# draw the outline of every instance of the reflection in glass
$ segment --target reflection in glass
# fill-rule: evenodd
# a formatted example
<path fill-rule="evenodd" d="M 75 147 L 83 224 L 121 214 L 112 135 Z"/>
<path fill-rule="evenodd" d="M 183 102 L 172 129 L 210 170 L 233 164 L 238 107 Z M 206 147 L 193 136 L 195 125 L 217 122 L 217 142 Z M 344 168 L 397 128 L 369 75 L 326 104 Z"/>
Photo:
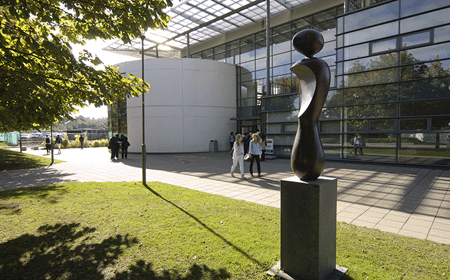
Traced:
<path fill-rule="evenodd" d="M 430 43 L 430 33 L 429 31 L 425 31 L 427 32 L 418 33 L 402 37 L 402 48 L 415 46 L 416 45 L 426 44 Z"/>
<path fill-rule="evenodd" d="M 448 26 L 445 26 L 437 28 L 434 29 L 434 42 L 436 43 L 450 40 L 450 25 L 446 25 Z"/>
<path fill-rule="evenodd" d="M 345 86 L 348 87 L 362 86 L 366 85 L 386 83 L 393 82 L 397 82 L 397 68 L 380 70 L 373 71 L 360 73 L 356 74 L 346 75 L 344 77 Z"/>
<path fill-rule="evenodd" d="M 297 131 L 297 126 L 299 126 L 295 123 L 296 124 L 283 124 L 283 132 L 286 133 L 296 133 Z"/>
<path fill-rule="evenodd" d="M 449 4 L 447 0 L 428 0 L 426 1 L 402 1 L 401 10 L 401 16 L 403 17 L 423 12 L 446 6 Z"/>
<path fill-rule="evenodd" d="M 323 121 L 321 122 L 320 123 L 320 132 L 323 133 L 337 133 L 341 132 L 340 123 L 342 122 L 338 121 Z M 321 137 L 322 139 L 322 136 Z"/>
<path fill-rule="evenodd" d="M 248 61 L 250 62 L 245 62 L 240 64 L 240 66 L 244 68 L 248 71 L 254 71 L 255 69 L 255 61 Z"/>
<path fill-rule="evenodd" d="M 416 63 L 422 61 L 426 61 L 450 58 L 450 43 L 441 44 L 424 47 L 400 52 L 400 58 L 401 64 L 405 64 Z"/>
<path fill-rule="evenodd" d="M 381 39 L 381 38 L 396 35 L 398 34 L 398 22 L 392 22 L 385 24 L 369 28 L 362 30 L 349 33 L 344 35 L 346 45 L 350 45 L 368 41 L 372 40 Z"/>
<path fill-rule="evenodd" d="M 293 110 L 295 111 L 287 112 L 283 112 L 267 113 L 266 116 L 266 121 L 269 122 L 276 122 L 297 121 L 298 117 L 299 110 Z"/>
<path fill-rule="evenodd" d="M 267 63 L 265 58 L 261 59 L 256 60 L 256 70 L 266 69 L 267 67 L 266 68 L 266 63 Z"/>
<path fill-rule="evenodd" d="M 316 56 L 317 57 L 322 57 L 330 55 L 335 55 L 336 42 L 334 41 L 330 41 L 332 42 L 325 43 L 323 48 L 322 49 Z"/>
<path fill-rule="evenodd" d="M 274 68 L 276 66 L 288 64 L 291 64 L 291 53 L 289 52 L 285 53 L 284 53 L 277 55 L 273 56 L 273 64 Z"/>
<path fill-rule="evenodd" d="M 344 65 L 344 73 L 352 73 L 362 71 L 373 70 L 382 68 L 386 68 L 398 65 L 398 56 L 397 51 L 393 53 L 383 54 L 382 55 L 374 56 L 369 57 L 345 62 Z"/>
<path fill-rule="evenodd" d="M 324 42 L 335 41 L 336 37 L 335 38 L 336 32 L 336 28 L 331 28 L 322 32 L 321 33 L 324 38 Z"/>
<path fill-rule="evenodd" d="M 275 110 L 273 111 L 283 110 L 287 111 L 294 110 L 299 110 L 299 104 L 300 102 L 299 97 L 296 93 L 295 95 L 283 96 L 272 98 L 266 98 L 264 99 L 265 107 L 268 110 Z"/>
<path fill-rule="evenodd" d="M 342 137 L 338 134 L 321 134 L 320 137 L 321 141 L 323 145 L 339 145 L 341 141 L 340 142 L 340 137 Z M 321 130 L 322 132 L 322 128 L 321 126 Z"/>
<path fill-rule="evenodd" d="M 273 87 L 272 94 L 275 95 L 286 93 L 290 93 L 291 91 L 291 74 L 286 74 L 288 75 L 284 75 L 278 76 L 273 78 L 272 89 Z"/>
<path fill-rule="evenodd" d="M 371 44 L 372 50 L 371 52 L 374 53 L 384 52 L 386 51 L 393 50 L 397 49 L 397 39 L 396 38 L 385 40 L 374 42 Z"/>
<path fill-rule="evenodd" d="M 370 123 L 370 130 L 373 131 L 393 131 L 395 128 L 395 121 L 393 120 L 372 120 Z"/>
<path fill-rule="evenodd" d="M 275 76 L 287 74 L 290 74 L 291 72 L 290 67 L 292 66 L 290 64 L 286 65 L 277 67 L 275 67 L 271 70 L 273 71 L 272 75 Z"/>
<path fill-rule="evenodd" d="M 450 82 L 449 76 L 444 78 L 432 79 L 419 80 L 406 82 L 399 85 L 399 96 L 400 100 L 419 100 L 437 98 L 446 98 L 450 97 L 450 90 L 449 86 Z"/>
<path fill-rule="evenodd" d="M 372 105 L 368 105 L 356 106 L 346 107 L 346 118 L 351 119 L 359 119 L 376 118 L 380 118 L 384 117 L 388 118 L 396 117 L 397 113 L 397 108 L 396 104 L 374 104 Z"/>
<path fill-rule="evenodd" d="M 404 81 L 408 80 L 426 78 L 444 76 L 450 75 L 450 60 L 445 60 L 443 61 L 437 61 L 429 63 L 423 63 L 411 65 L 405 67 L 401 67 L 400 70 L 401 80 Z"/>
<path fill-rule="evenodd" d="M 333 120 L 340 119 L 341 117 L 341 107 L 333 107 L 331 108 L 323 108 L 322 111 L 320 118 L 320 120 Z"/>
<path fill-rule="evenodd" d="M 396 134 L 390 133 L 382 133 L 374 134 L 370 133 L 372 134 L 363 135 L 366 145 L 367 146 L 389 147 L 396 147 L 396 143 L 397 139 Z"/>
<path fill-rule="evenodd" d="M 324 107 L 330 107 L 335 106 L 342 105 L 343 102 L 342 97 L 342 90 L 331 90 L 333 91 L 329 91 Z"/>
<path fill-rule="evenodd" d="M 440 10 L 420 15 L 405 19 L 400 21 L 400 29 L 401 33 L 405 33 L 417 30 L 423 29 L 448 23 L 448 20 L 450 16 L 450 8 Z M 407 2 L 406 0 L 402 2 Z M 413 1 L 416 2 L 418 1 Z"/>
<path fill-rule="evenodd" d="M 367 132 L 368 130 L 368 121 L 366 120 L 347 120 L 345 121 L 344 122 L 344 132 L 352 133 L 356 133 Z"/>
<path fill-rule="evenodd" d="M 394 2 L 390 3 L 355 13 L 349 15 L 345 17 L 345 31 L 350 31 L 384 22 L 398 18 L 399 10 L 399 5 L 398 0 Z"/>
<path fill-rule="evenodd" d="M 267 124 L 267 133 L 281 133 L 282 129 L 281 130 L 282 125 L 280 124 Z"/>
<path fill-rule="evenodd" d="M 411 116 L 434 115 L 444 115 L 449 113 L 450 103 L 450 99 L 446 99 L 442 100 L 418 101 L 412 102 L 408 102 L 400 103 L 400 116 Z"/>
<path fill-rule="evenodd" d="M 294 52 L 291 52 L 292 58 L 292 63 L 294 63 L 298 61 L 300 61 L 306 57 L 302 54 L 296 51 L 292 51 Z"/>
<path fill-rule="evenodd" d="M 397 100 L 397 84 L 385 84 L 387 85 L 382 85 L 362 87 L 356 88 L 344 89 L 344 104 L 349 105 L 363 104 L 376 103 L 381 103 L 392 102 Z"/>
<path fill-rule="evenodd" d="M 290 34 L 287 34 L 281 37 L 279 36 L 275 38 L 273 39 L 275 40 L 285 40 L 282 42 L 280 42 L 276 44 L 272 45 L 272 54 L 276 54 L 290 51 L 291 47 L 291 41 Z"/>
<path fill-rule="evenodd" d="M 351 47 L 348 47 L 344 49 L 344 57 L 346 60 L 349 59 L 360 57 L 364 57 L 369 55 L 369 45 L 370 44 L 366 43 L 364 44 L 363 44 Z"/>
<path fill-rule="evenodd" d="M 441 116 L 437 117 L 432 117 L 431 120 L 432 131 L 440 131 L 445 130 L 450 131 L 450 116 Z"/>
<path fill-rule="evenodd" d="M 420 131 L 427 130 L 428 128 L 428 120 L 426 119 L 407 119 L 405 120 L 400 120 L 400 130 L 403 131 Z"/>

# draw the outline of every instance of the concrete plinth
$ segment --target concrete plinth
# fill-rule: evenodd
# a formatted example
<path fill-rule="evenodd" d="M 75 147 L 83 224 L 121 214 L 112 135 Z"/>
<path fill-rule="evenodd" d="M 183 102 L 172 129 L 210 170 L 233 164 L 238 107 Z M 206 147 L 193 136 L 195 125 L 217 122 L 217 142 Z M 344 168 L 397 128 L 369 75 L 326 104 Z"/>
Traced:
<path fill-rule="evenodd" d="M 320 280 L 326 279 L 336 270 L 336 219 L 337 197 L 337 179 L 332 178 L 320 177 L 314 181 L 303 182 L 297 177 L 292 177 L 287 179 L 281 180 L 281 270 L 295 279 Z"/>

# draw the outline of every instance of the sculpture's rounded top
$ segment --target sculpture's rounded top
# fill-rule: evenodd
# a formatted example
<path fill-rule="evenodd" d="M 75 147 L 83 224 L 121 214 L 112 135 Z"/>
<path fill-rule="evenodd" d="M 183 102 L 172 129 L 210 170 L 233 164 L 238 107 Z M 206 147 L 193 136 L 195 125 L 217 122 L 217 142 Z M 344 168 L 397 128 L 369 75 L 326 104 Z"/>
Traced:
<path fill-rule="evenodd" d="M 293 40 L 292 38 L 294 48 L 299 52 L 303 54 L 308 57 L 311 57 L 322 49 L 324 45 L 324 39 L 322 35 L 319 31 L 312 29 L 307 29 L 301 31 L 294 35 Z"/>

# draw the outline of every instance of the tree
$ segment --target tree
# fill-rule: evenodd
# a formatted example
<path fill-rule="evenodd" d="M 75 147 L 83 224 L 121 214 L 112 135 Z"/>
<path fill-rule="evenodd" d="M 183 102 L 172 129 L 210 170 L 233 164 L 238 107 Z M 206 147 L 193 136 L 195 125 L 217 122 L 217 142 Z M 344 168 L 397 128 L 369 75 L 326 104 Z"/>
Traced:
<path fill-rule="evenodd" d="M 84 50 L 77 59 L 72 53 L 70 42 L 84 45 L 86 40 L 95 39 L 107 40 L 117 38 L 126 43 L 140 36 L 140 32 L 149 28 L 165 28 L 169 18 L 162 10 L 172 4 L 170 0 L 98 0 L 94 1 L 74 0 L 3 0 L 0 4 L 0 132 L 45 128 L 66 118 L 73 120 L 70 114 L 75 111 L 76 106 L 84 107 L 91 103 L 97 106 L 109 104 L 118 98 L 137 96 L 149 86 L 140 79 L 131 75 L 127 77 L 122 76 L 117 68 L 103 65 L 99 58 Z"/>

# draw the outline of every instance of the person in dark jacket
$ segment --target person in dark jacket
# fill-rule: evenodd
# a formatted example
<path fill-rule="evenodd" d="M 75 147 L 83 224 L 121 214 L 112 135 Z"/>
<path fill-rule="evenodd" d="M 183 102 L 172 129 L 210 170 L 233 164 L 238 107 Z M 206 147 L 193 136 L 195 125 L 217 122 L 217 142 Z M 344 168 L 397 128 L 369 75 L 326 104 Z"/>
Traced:
<path fill-rule="evenodd" d="M 111 160 L 118 159 L 119 159 L 118 153 L 120 148 L 119 136 L 117 133 L 115 136 L 110 139 L 109 143 L 108 148 L 111 149 Z"/>
<path fill-rule="evenodd" d="M 249 132 L 245 135 L 244 144 L 244 154 L 247 154 L 249 150 L 249 144 L 251 140 L 251 134 L 252 136 L 251 132 Z"/>
<path fill-rule="evenodd" d="M 121 134 L 121 138 L 120 138 L 122 154 L 122 159 L 127 159 L 127 152 L 128 148 L 130 145 L 130 143 L 128 141 L 126 136 L 123 135 L 125 134 Z"/>

